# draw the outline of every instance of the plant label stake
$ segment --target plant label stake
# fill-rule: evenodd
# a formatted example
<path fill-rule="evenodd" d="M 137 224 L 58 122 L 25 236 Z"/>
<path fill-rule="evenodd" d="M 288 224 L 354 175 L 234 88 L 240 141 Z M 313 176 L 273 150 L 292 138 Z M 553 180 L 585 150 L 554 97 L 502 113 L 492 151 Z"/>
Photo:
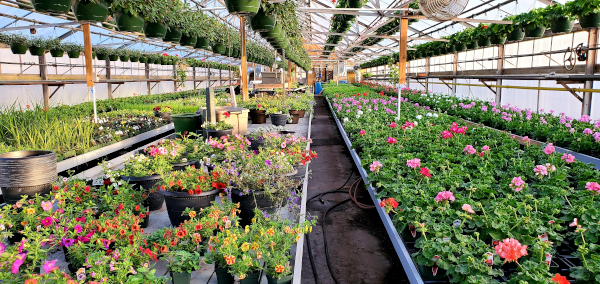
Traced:
<path fill-rule="evenodd" d="M 433 260 L 434 264 L 432 267 L 432 272 L 433 276 L 436 276 L 438 272 L 439 267 L 437 266 L 437 262 L 440 258 L 440 256 L 436 255 L 435 255 L 432 260 Z"/>
<path fill-rule="evenodd" d="M 229 89 L 231 97 L 231 103 L 233 107 L 237 107 L 237 105 L 235 93 L 234 89 L 231 85 L 229 88 Z"/>
<path fill-rule="evenodd" d="M 413 238 L 417 237 L 416 236 L 416 229 L 414 225 L 410 225 L 409 228 L 409 230 Z"/>
<path fill-rule="evenodd" d="M 552 255 L 548 253 L 546 253 L 545 256 L 545 261 L 548 267 L 550 267 L 551 262 L 552 258 Z"/>
<path fill-rule="evenodd" d="M 489 252 L 486 253 L 487 257 L 487 258 L 485 262 L 487 264 L 490 266 L 490 269 L 493 265 L 493 253 Z"/>

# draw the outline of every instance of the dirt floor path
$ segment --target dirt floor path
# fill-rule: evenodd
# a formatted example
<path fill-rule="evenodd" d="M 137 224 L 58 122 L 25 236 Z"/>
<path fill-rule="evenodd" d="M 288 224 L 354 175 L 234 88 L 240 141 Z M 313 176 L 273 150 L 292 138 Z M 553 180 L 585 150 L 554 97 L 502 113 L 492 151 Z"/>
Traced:
<path fill-rule="evenodd" d="M 324 196 L 322 204 L 317 197 L 307 203 L 307 213 L 318 217 L 318 223 L 309 237 L 317 277 L 319 281 L 315 281 L 306 241 L 304 248 L 302 278 L 302 284 L 335 284 L 334 274 L 338 284 L 350 284 L 409 283 L 382 222 L 375 210 L 362 210 L 351 201 L 346 202 L 329 211 L 326 221 L 322 219 L 325 212 L 340 202 L 349 198 L 349 193 L 332 193 Z M 315 117 L 312 123 L 312 142 L 311 149 L 317 151 L 319 157 L 311 162 L 312 177 L 308 184 L 308 198 L 343 186 L 343 190 L 348 191 L 349 187 L 360 177 L 327 106 L 325 99 L 321 96 L 316 96 Z M 372 201 L 363 185 L 360 186 L 357 199 L 362 203 L 372 205 Z M 331 273 L 328 268 L 324 246 L 323 221 L 326 233 Z"/>

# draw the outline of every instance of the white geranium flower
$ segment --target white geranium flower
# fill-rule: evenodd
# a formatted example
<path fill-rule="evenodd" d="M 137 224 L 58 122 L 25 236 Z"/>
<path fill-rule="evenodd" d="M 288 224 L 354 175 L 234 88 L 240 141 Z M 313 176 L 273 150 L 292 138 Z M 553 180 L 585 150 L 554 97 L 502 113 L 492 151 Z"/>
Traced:
<path fill-rule="evenodd" d="M 439 114 L 435 113 L 434 112 L 433 117 L 437 117 L 436 118 L 439 116 L 437 115 Z"/>
<path fill-rule="evenodd" d="M 416 118 L 420 120 L 422 119 L 422 115 L 417 115 Z"/>
<path fill-rule="evenodd" d="M 427 113 L 426 115 L 427 117 L 431 117 L 432 115 L 432 113 Z"/>
<path fill-rule="evenodd" d="M 343 120 L 343 122 L 345 122 L 349 121 L 349 120 L 346 116 Z"/>

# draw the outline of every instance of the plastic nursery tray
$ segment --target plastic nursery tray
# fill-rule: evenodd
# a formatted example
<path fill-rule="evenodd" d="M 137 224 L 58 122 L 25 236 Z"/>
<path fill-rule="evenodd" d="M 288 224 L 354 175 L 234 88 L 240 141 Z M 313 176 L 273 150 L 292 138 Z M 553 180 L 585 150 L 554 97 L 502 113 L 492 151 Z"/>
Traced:
<path fill-rule="evenodd" d="M 390 238 L 407 276 L 411 284 L 418 284 L 431 283 L 429 282 L 424 282 L 407 249 L 405 244 L 399 235 L 389 215 L 379 206 L 375 206 L 376 209 L 381 219 Z M 331 113 L 332 113 L 337 125 L 356 166 L 365 184 L 367 184 L 367 173 L 361 166 L 361 161 L 355 150 L 351 148 L 352 144 L 349 138 L 332 108 L 331 103 L 327 100 Z M 375 205 L 380 204 L 381 199 L 375 197 L 376 191 L 369 183 L 368 191 Z M 438 282 L 437 283 L 447 283 L 446 281 Z"/>

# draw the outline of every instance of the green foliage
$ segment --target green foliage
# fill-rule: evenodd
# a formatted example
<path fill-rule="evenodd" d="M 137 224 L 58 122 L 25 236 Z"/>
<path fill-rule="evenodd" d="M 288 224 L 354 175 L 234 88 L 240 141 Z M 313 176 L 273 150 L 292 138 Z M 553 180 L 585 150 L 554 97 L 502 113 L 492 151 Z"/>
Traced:
<path fill-rule="evenodd" d="M 570 15 L 577 16 L 585 16 L 592 13 L 600 13 L 600 0 L 574 0 L 566 2 L 566 10 Z"/>

